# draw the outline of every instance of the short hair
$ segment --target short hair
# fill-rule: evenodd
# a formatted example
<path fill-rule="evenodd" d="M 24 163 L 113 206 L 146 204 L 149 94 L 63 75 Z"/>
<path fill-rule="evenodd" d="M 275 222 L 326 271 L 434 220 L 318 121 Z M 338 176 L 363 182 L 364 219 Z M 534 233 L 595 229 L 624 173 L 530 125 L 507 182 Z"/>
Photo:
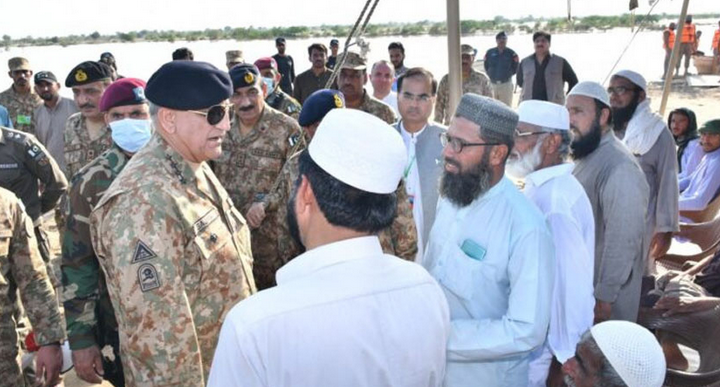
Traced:
<path fill-rule="evenodd" d="M 400 42 L 393 42 L 389 44 L 388 49 L 389 50 L 395 49 L 399 49 L 404 55 L 405 51 L 403 44 Z"/>
<path fill-rule="evenodd" d="M 308 48 L 308 55 L 311 56 L 313 50 L 317 50 L 322 52 L 325 54 L 327 54 L 328 50 L 326 46 L 324 44 L 320 43 L 312 43 Z"/>
<path fill-rule="evenodd" d="M 311 186 L 319 208 L 330 224 L 337 226 L 351 229 L 358 232 L 376 233 L 390 226 L 395 218 L 397 209 L 397 196 L 395 192 L 388 194 L 379 194 L 362 191 L 339 180 L 329 174 L 313 161 L 307 149 L 299 157 L 299 176 L 295 183 L 296 190 L 303 175 L 307 178 Z"/>
<path fill-rule="evenodd" d="M 558 153 L 562 159 L 566 159 L 569 155 L 570 151 L 570 145 L 572 141 L 572 138 L 569 130 L 559 130 L 552 128 L 545 127 L 541 127 L 540 130 L 549 134 L 558 134 L 561 138 L 561 142 L 558 148 Z"/>
<path fill-rule="evenodd" d="M 371 72 L 373 72 L 377 65 L 383 64 L 389 67 L 393 73 L 395 72 L 394 67 L 390 61 L 382 59 L 384 60 L 380 60 L 374 63 L 371 68 Z"/>
<path fill-rule="evenodd" d="M 612 125 L 613 121 L 612 116 L 612 108 L 596 99 L 592 99 L 595 103 L 596 111 L 596 119 L 600 120 L 599 119 L 602 113 L 602 109 L 607 109 L 609 112 L 607 125 Z"/>
<path fill-rule="evenodd" d="M 551 34 L 547 32 L 543 31 L 538 31 L 534 33 L 532 37 L 533 42 L 534 42 L 539 38 L 544 38 L 549 42 L 551 42 Z"/>
<path fill-rule="evenodd" d="M 686 24 L 687 23 L 691 23 L 693 19 L 693 16 L 691 15 L 687 15 L 685 19 Z"/>
<path fill-rule="evenodd" d="M 172 59 L 175 60 L 194 60 L 194 56 L 192 51 L 188 48 L 187 47 L 183 47 L 175 50 L 172 54 Z"/>
<path fill-rule="evenodd" d="M 597 379 L 597 385 L 605 387 L 627 387 L 627 385 L 610 363 L 591 334 L 590 330 L 588 330 L 582 335 L 578 346 L 584 344 L 593 355 L 599 358 L 601 362 L 598 372 Z"/>
<path fill-rule="evenodd" d="M 437 92 L 437 87 L 438 83 L 431 72 L 425 68 L 419 67 L 415 67 L 408 70 L 402 75 L 398 78 L 397 83 L 397 91 L 399 95 L 402 91 L 402 85 L 404 80 L 408 78 L 422 78 L 431 82 L 431 95 L 435 96 Z"/>

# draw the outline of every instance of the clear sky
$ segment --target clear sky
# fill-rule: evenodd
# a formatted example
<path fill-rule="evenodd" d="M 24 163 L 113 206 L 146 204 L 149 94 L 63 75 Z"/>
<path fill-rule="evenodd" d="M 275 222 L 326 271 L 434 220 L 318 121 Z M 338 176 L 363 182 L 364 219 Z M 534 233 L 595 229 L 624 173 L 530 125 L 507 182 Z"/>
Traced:
<path fill-rule="evenodd" d="M 95 31 L 106 34 L 136 30 L 201 30 L 206 28 L 243 27 L 253 26 L 258 27 L 334 24 L 353 24 L 366 0 L 264 0 L 260 1 L 240 0 L 17 0 L 0 0 L 0 13 L 2 17 L 0 24 L 0 35 L 6 34 L 16 38 L 28 36 L 47 37 L 75 34 L 89 34 Z M 567 7 L 567 0 L 460 0 L 461 19 L 490 19 L 498 15 L 511 19 L 528 15 L 551 17 L 565 16 Z M 444 0 L 381 0 L 371 21 L 377 23 L 394 22 L 411 22 L 424 20 L 441 21 L 446 17 L 446 4 Z M 578 16 L 620 14 L 627 11 L 628 0 L 572 0 L 573 14 Z M 690 13 L 720 12 L 720 0 L 690 0 Z M 679 13 L 683 0 L 660 0 L 654 12 Z M 637 12 L 644 14 L 649 10 L 648 0 L 639 0 L 640 8 Z"/>

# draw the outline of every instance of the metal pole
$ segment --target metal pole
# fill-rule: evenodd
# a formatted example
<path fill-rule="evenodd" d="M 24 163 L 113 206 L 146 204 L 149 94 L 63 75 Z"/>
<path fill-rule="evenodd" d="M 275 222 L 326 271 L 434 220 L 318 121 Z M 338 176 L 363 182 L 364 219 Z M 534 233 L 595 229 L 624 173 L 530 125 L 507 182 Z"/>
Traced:
<path fill-rule="evenodd" d="M 452 116 L 459 101 L 462 93 L 462 67 L 461 62 L 460 37 L 459 0 L 447 0 L 447 19 L 448 53 L 448 72 L 449 94 L 449 102 L 447 108 L 448 114 Z"/>
<path fill-rule="evenodd" d="M 679 55 L 682 37 L 682 32 L 685 24 L 685 20 L 689 3 L 689 0 L 684 0 L 682 9 L 676 29 L 676 38 L 672 50 L 671 56 L 665 76 L 663 91 L 659 112 L 659 114 L 663 117 L 667 106 L 667 102 L 672 86 L 672 82 L 673 76 L 677 62 L 679 59 Z"/>

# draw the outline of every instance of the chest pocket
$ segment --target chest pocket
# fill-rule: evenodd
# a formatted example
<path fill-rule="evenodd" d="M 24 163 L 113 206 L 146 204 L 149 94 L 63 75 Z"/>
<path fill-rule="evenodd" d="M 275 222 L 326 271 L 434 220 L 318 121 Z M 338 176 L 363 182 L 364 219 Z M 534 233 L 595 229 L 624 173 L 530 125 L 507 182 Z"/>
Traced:
<path fill-rule="evenodd" d="M 76 144 L 68 147 L 65 152 L 65 160 L 67 165 L 81 163 L 85 158 L 85 151 L 81 144 Z"/>
<path fill-rule="evenodd" d="M 213 208 L 198 220 L 193 226 L 195 234 L 194 242 L 202 258 L 207 260 L 213 257 L 213 255 L 222 250 L 225 245 L 232 242 L 230 233 L 223 221 L 217 209 Z"/>
<path fill-rule="evenodd" d="M 465 254 L 460 247 L 454 244 L 449 247 L 450 251 L 438 264 L 435 270 L 437 270 L 436 278 L 449 290 L 459 297 L 465 300 L 471 300 L 478 284 L 483 281 L 495 281 L 495 271 L 493 267 L 485 262 L 474 259 Z"/>
<path fill-rule="evenodd" d="M 278 173 L 282 167 L 282 161 L 283 157 L 279 151 L 270 151 L 262 149 L 252 149 L 250 152 L 253 157 L 257 160 L 257 169 L 271 172 Z"/>
<path fill-rule="evenodd" d="M 20 165 L 17 163 L 10 163 L 12 164 L 3 165 L 0 169 L 0 183 L 8 183 L 8 185 L 15 181 L 19 178 L 21 174 L 20 169 Z M 5 184 L 2 185 L 5 186 Z"/>

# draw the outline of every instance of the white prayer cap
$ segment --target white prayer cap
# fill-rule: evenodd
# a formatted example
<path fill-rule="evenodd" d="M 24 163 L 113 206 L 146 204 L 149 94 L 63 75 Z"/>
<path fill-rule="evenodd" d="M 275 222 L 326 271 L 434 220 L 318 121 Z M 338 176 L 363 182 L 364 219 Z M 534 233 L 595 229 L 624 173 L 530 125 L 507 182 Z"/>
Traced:
<path fill-rule="evenodd" d="M 613 77 L 619 76 L 627 79 L 639 87 L 644 91 L 647 92 L 647 83 L 644 77 L 640 74 L 636 72 L 629 70 L 621 70 L 613 75 Z"/>
<path fill-rule="evenodd" d="M 309 154 L 315 163 L 335 178 L 353 187 L 363 191 L 380 194 L 387 194 L 395 192 L 402 177 L 407 159 L 404 143 L 399 133 L 385 122 L 370 114 L 354 109 L 333 109 L 322 120 L 309 146 Z"/>
<path fill-rule="evenodd" d="M 592 337 L 615 371 L 629 387 L 662 387 L 666 372 L 666 364 L 663 352 L 656 338 L 648 330 L 637 324 L 625 321 L 614 320 L 597 324 L 590 329 Z"/>
<path fill-rule="evenodd" d="M 520 103 L 518 107 L 519 122 L 535 125 L 544 128 L 555 130 L 569 130 L 569 115 L 568 111 L 564 106 L 545 101 L 535 100 L 527 100 Z"/>
<path fill-rule="evenodd" d="M 609 107 L 611 106 L 608 94 L 604 87 L 596 82 L 587 81 L 583 81 L 575 85 L 569 93 L 568 92 L 568 97 L 574 95 L 580 95 L 588 97 L 595 99 Z"/>

